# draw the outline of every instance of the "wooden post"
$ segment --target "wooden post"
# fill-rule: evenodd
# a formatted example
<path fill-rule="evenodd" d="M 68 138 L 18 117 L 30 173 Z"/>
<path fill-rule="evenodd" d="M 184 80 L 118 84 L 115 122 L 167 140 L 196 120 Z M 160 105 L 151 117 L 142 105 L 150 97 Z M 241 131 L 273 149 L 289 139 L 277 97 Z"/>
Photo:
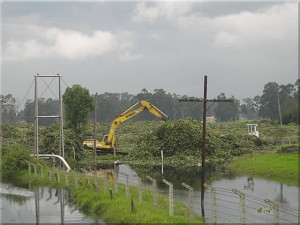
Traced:
<path fill-rule="evenodd" d="M 97 93 L 95 94 L 94 107 L 94 174 L 95 186 L 96 184 L 96 170 L 97 166 L 96 155 L 97 157 L 96 150 L 96 116 L 97 100 Z"/>
<path fill-rule="evenodd" d="M 207 76 L 205 76 L 204 79 L 204 90 L 203 109 L 203 129 L 202 146 L 201 159 L 202 159 L 201 163 L 202 167 L 201 172 L 201 214 L 203 219 L 205 218 L 204 205 L 204 193 L 205 175 L 205 166 L 206 148 L 206 139 L 205 141 L 206 135 L 206 121 L 207 95 Z"/>
<path fill-rule="evenodd" d="M 203 143 L 202 141 L 201 161 L 201 168 L 202 166 L 201 173 L 201 212 L 202 218 L 205 222 L 204 200 L 204 193 L 205 175 L 206 166 L 205 168 L 206 147 L 206 140 L 205 142 L 206 134 L 206 113 L 209 108 L 211 105 L 207 108 L 207 102 L 213 102 L 212 105 L 216 102 L 233 102 L 233 99 L 229 99 L 221 100 L 216 99 L 208 100 L 207 97 L 207 77 L 205 74 L 204 79 L 204 97 L 203 99 L 193 98 L 185 98 L 177 99 L 181 102 L 203 102 L 203 130 L 202 137 Z"/>

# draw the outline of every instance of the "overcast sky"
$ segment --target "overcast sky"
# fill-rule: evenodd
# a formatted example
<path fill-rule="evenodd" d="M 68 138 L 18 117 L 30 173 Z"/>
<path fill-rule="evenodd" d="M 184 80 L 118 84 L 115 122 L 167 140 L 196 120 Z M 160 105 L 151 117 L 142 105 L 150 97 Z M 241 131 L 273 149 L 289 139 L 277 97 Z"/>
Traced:
<path fill-rule="evenodd" d="M 203 83 L 204 75 L 208 75 L 208 97 L 213 98 L 222 92 L 229 97 L 233 95 L 239 99 L 261 95 L 265 84 L 272 81 L 281 84 L 294 83 L 298 77 L 298 2 L 247 2 L 204 2 L 180 1 L 156 2 L 152 1 L 142 2 L 137 1 L 127 2 L 52 2 L 48 3 L 28 2 L 5 2 L 1 4 L 2 26 L 2 94 L 12 94 L 20 100 L 25 96 L 36 74 L 61 74 L 64 80 L 63 87 L 79 84 L 89 89 L 91 94 L 109 92 L 137 94 L 144 88 L 151 92 L 155 89 L 163 88 L 166 92 L 199 97 L 203 97 Z M 53 97 L 57 93 L 54 80 L 51 91 L 46 91 L 42 97 Z M 40 81 L 40 94 L 52 79 Z M 35 89 L 31 88 L 27 98 L 33 98 Z"/>

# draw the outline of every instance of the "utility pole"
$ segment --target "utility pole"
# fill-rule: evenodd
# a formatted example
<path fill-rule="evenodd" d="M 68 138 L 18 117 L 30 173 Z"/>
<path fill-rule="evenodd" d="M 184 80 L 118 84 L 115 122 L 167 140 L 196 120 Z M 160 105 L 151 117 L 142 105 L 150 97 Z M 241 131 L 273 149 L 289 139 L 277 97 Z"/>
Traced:
<path fill-rule="evenodd" d="M 280 124 L 282 127 L 282 117 L 280 104 L 279 91 L 279 87 L 277 90 L 277 96 L 278 108 L 279 118 Z"/>
<path fill-rule="evenodd" d="M 96 172 L 96 116 L 97 100 L 97 93 L 95 94 L 94 107 L 94 168 Z"/>
<path fill-rule="evenodd" d="M 216 99 L 208 100 L 207 97 L 207 77 L 205 74 L 204 79 L 204 97 L 203 99 L 195 98 L 182 98 L 178 100 L 181 102 L 203 102 L 203 128 L 202 137 L 203 141 L 202 142 L 201 161 L 201 168 L 202 166 L 201 173 L 201 214 L 204 221 L 205 222 L 204 200 L 204 191 L 205 177 L 205 173 L 206 167 L 205 169 L 206 147 L 206 113 L 209 108 L 216 102 L 233 102 L 233 99 L 229 99 L 221 100 Z M 207 109 L 207 102 L 212 102 L 212 103 Z"/>

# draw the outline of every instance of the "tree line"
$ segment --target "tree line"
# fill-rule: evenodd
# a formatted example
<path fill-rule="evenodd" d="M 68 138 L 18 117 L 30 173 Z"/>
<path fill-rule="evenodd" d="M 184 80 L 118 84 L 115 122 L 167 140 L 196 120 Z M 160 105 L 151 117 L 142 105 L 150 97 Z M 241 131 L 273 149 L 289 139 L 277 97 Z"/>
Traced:
<path fill-rule="evenodd" d="M 299 106 L 300 78 L 293 84 L 280 85 L 275 82 L 270 82 L 264 85 L 263 93 L 252 98 L 248 97 L 241 102 L 233 96 L 228 96 L 224 93 L 220 93 L 216 99 L 234 99 L 233 103 L 216 103 L 209 105 L 208 116 L 214 116 L 218 122 L 231 121 L 242 119 L 251 120 L 267 119 L 280 122 L 287 124 L 293 122 L 299 124 Z M 175 93 L 171 94 L 162 89 L 154 89 L 152 93 L 144 88 L 141 92 L 135 95 L 127 93 L 105 93 L 97 95 L 96 118 L 97 122 L 110 123 L 115 117 L 140 100 L 145 100 L 153 104 L 166 114 L 173 120 L 190 117 L 200 120 L 202 119 L 202 103 L 191 102 L 178 102 L 179 97 L 190 97 L 188 96 L 179 96 Z M 1 109 L 2 123 L 15 123 L 20 121 L 24 121 L 30 123 L 34 123 L 34 109 L 35 104 L 34 100 L 28 99 L 25 103 L 24 108 L 18 112 L 19 104 L 12 94 L 7 95 L 1 95 Z M 94 95 L 90 95 L 89 91 L 79 85 L 75 85 L 67 88 L 63 98 L 65 107 L 69 97 L 74 100 L 75 104 L 70 110 L 76 112 L 73 116 L 80 115 L 80 111 L 90 111 L 88 118 L 91 122 L 94 118 L 92 110 L 93 108 Z M 60 106 L 59 101 L 51 98 L 39 98 L 39 115 L 58 115 Z M 157 119 L 147 112 L 139 115 L 131 119 L 132 121 Z M 45 126 L 58 121 L 52 118 L 42 118 L 38 123 Z M 76 96 L 76 94 L 81 92 L 85 89 L 84 95 L 88 95 L 90 98 L 84 98 L 80 95 Z M 66 95 L 69 91 L 71 96 Z"/>

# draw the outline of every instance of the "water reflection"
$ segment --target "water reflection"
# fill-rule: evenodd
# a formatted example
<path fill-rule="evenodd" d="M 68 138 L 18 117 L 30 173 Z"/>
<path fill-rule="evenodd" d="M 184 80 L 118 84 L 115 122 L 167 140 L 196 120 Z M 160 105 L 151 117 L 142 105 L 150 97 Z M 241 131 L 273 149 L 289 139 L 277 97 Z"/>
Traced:
<path fill-rule="evenodd" d="M 254 178 L 252 177 L 248 177 L 247 179 L 247 183 L 248 184 L 244 185 L 244 190 L 252 190 L 250 191 L 254 192 L 254 187 L 255 183 L 254 182 Z"/>
<path fill-rule="evenodd" d="M 39 187 L 29 190 L 19 188 L 9 185 L 0 183 L 0 188 L 1 196 L 0 194 L 2 216 L 1 223 L 14 223 L 21 224 L 19 223 L 42 224 L 49 223 L 60 224 L 71 224 L 76 223 L 83 224 L 105 224 L 100 220 L 96 220 L 89 218 L 84 215 L 73 205 L 71 196 L 68 191 L 62 189 L 58 189 L 46 187 Z M 30 194 L 25 196 L 24 193 Z M 31 184 L 28 185 L 31 189 Z M 8 187 L 11 187 L 10 191 Z"/>

